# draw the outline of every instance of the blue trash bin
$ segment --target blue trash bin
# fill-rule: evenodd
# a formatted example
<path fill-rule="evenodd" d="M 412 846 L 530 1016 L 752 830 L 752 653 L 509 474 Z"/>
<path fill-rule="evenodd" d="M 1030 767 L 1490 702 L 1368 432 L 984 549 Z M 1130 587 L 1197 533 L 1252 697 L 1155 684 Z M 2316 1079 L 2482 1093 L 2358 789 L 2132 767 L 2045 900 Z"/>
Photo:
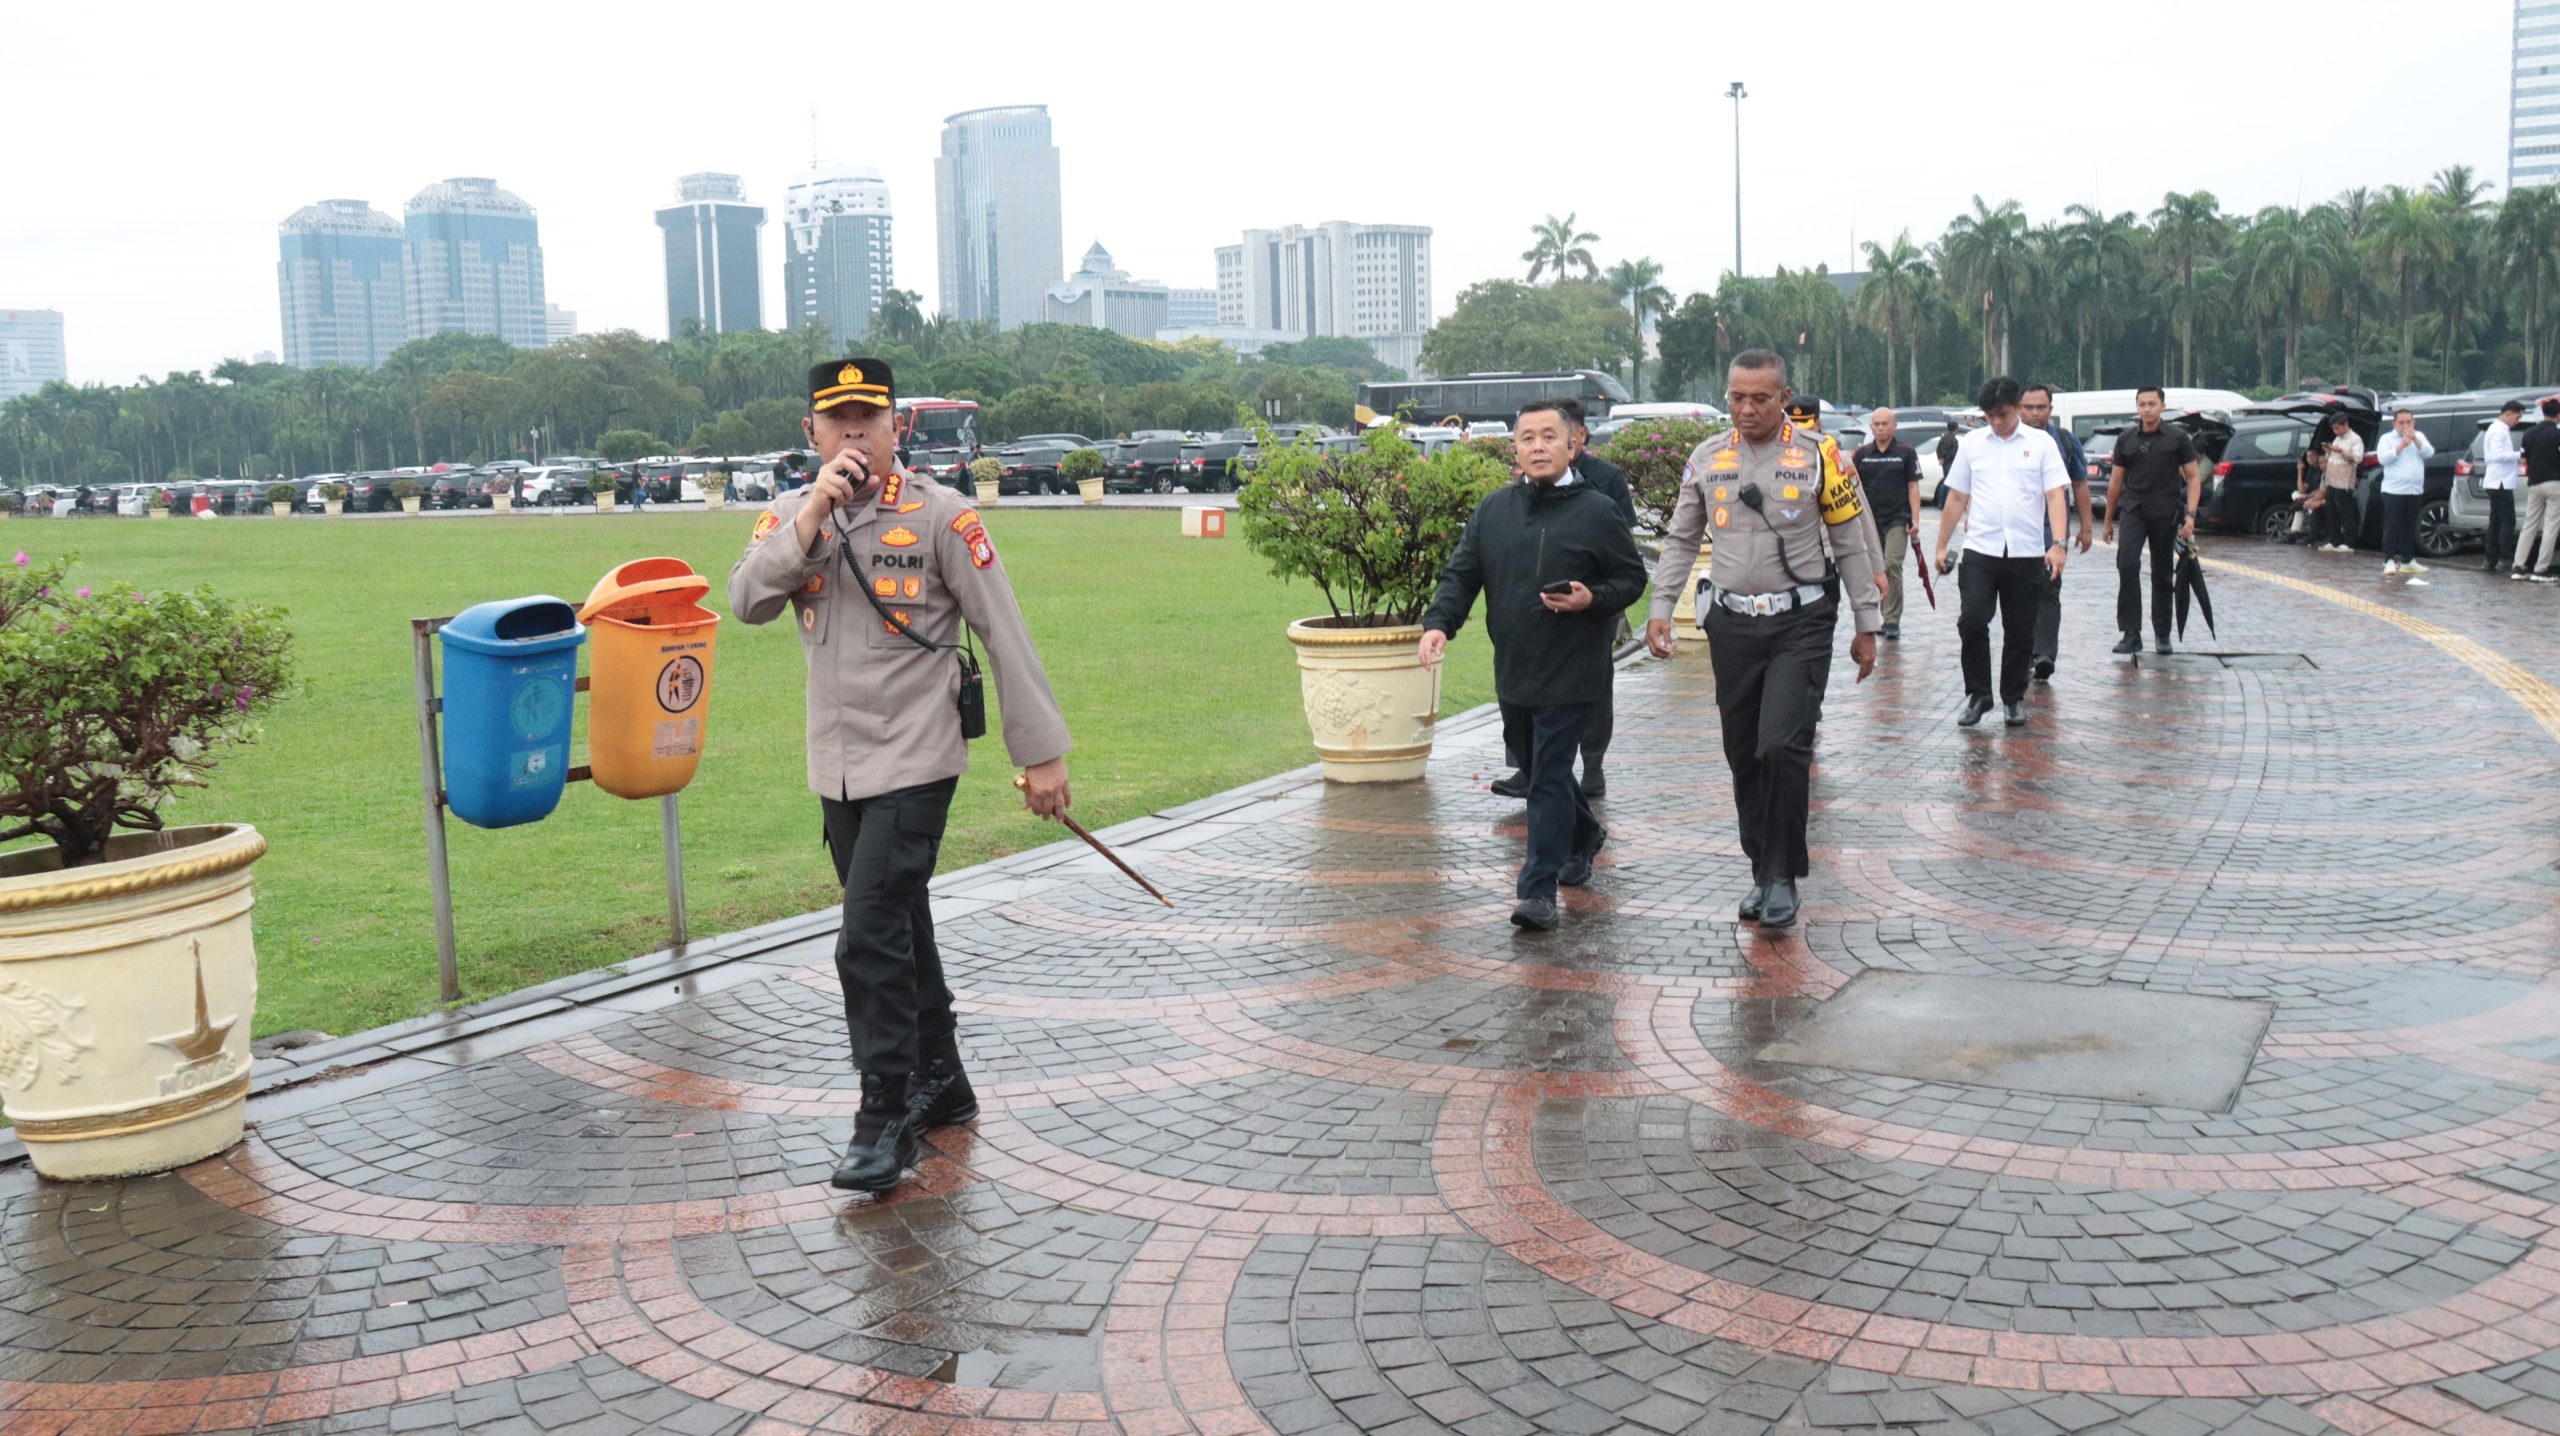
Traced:
<path fill-rule="evenodd" d="M 558 805 L 566 780 L 578 650 L 586 638 L 572 605 L 557 597 L 541 595 L 476 604 L 439 629 L 444 665 L 442 708 L 443 774 L 449 810 L 467 822 L 487 829 L 539 821 Z"/>

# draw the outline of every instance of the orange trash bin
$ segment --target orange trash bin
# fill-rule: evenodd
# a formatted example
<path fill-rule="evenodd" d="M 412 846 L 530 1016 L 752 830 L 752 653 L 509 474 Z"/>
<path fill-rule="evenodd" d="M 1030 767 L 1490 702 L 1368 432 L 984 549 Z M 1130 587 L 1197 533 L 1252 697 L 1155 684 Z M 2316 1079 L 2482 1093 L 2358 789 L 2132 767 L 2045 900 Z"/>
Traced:
<path fill-rule="evenodd" d="M 619 564 L 597 583 L 580 612 L 590 643 L 588 754 L 591 779 L 602 791 L 630 800 L 680 792 L 694 776 L 705 744 L 718 616 L 700 605 L 711 582 L 679 559 L 655 556 Z"/>

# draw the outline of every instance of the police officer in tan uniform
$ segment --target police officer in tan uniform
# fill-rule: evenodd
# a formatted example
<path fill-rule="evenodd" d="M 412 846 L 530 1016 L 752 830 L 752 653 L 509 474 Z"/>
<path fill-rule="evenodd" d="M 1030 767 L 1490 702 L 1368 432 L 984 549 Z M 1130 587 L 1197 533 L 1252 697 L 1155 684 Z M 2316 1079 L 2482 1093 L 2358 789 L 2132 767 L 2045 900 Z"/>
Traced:
<path fill-rule="evenodd" d="M 1769 349 L 1738 354 L 1729 373 L 1730 430 L 1701 444 L 1689 462 L 1655 575 L 1646 639 L 1656 657 L 1673 656 L 1672 614 L 1703 537 L 1712 534 L 1711 572 L 1697 606 L 1710 643 L 1725 754 L 1734 780 L 1741 846 L 1753 869 L 1753 885 L 1738 914 L 1772 929 L 1790 926 L 1800 913 L 1795 883 L 1810 870 L 1807 842 L 1813 738 L 1832 659 L 1832 637 L 1843 596 L 1853 609 L 1855 633 L 1850 650 L 1862 680 L 1874 670 L 1881 619 L 1875 540 L 1856 476 L 1833 459 L 1834 449 L 1784 415 L 1789 392 L 1782 358 Z"/>
<path fill-rule="evenodd" d="M 913 1162 L 924 1129 L 974 1119 L 978 1108 L 959 1056 L 951 1001 L 935 943 L 927 889 L 959 774 L 968 767 L 958 708 L 962 669 L 957 650 L 964 619 L 995 665 L 1007 751 L 1025 771 L 1025 803 L 1044 818 L 1067 811 L 1069 735 L 997 554 L 976 511 L 950 488 L 914 477 L 896 463 L 892 370 L 876 358 L 824 362 L 810 372 L 811 413 L 803 423 L 820 465 L 811 484 L 777 498 L 728 579 L 731 611 L 752 625 L 792 612 L 806 657 L 809 783 L 822 802 L 825 835 L 845 896 L 835 958 L 863 1097 L 851 1143 L 831 1182 L 848 1190 L 886 1192 Z"/>

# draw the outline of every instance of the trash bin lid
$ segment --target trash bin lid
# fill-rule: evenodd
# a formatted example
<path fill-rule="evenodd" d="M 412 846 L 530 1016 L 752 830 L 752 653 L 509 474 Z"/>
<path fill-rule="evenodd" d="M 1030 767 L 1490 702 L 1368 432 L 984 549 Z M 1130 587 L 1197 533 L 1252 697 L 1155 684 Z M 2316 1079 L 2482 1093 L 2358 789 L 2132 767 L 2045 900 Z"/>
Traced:
<path fill-rule="evenodd" d="M 463 610 L 439 630 L 441 640 L 470 651 L 502 656 L 539 654 L 577 646 L 584 641 L 584 629 L 566 600 L 548 595 L 534 595 L 513 599 L 484 602 Z"/>
<path fill-rule="evenodd" d="M 654 599 L 671 598 L 680 603 L 697 603 L 709 592 L 710 579 L 692 570 L 683 560 L 670 557 L 653 557 L 629 561 L 613 568 L 599 580 L 576 617 L 588 622 L 600 615 L 613 616 L 616 609 L 641 606 Z"/>

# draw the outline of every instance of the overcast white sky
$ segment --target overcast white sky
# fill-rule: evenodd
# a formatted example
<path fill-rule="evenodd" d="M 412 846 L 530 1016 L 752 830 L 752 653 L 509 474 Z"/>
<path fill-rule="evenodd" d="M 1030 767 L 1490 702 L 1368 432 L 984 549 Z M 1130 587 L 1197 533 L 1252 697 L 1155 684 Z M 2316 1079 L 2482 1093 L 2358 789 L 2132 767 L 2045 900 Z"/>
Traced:
<path fill-rule="evenodd" d="M 1604 6 L 1337 3 L 780 5 L 757 0 L 602 7 L 545 3 L 0 5 L 0 86 L 11 122 L 0 156 L 0 307 L 61 309 L 72 379 L 115 382 L 279 348 L 276 224 L 319 198 L 361 197 L 395 218 L 418 188 L 449 175 L 490 175 L 538 208 L 549 296 L 587 327 L 665 333 L 661 241 L 651 219 L 685 171 L 736 171 L 767 211 L 765 310 L 778 317 L 782 189 L 810 159 L 813 102 L 819 159 L 877 164 L 897 205 L 897 281 L 936 305 L 932 164 L 944 115 L 985 104 L 1047 103 L 1062 158 L 1066 265 L 1099 237 L 1129 272 L 1184 287 L 1213 283 L 1212 249 L 1247 227 L 1339 219 L 1433 226 L 1438 313 L 1468 282 L 1517 273 L 1533 220 L 1575 211 L 1602 261 L 1650 254 L 1676 294 L 1709 287 L 1733 261 L 1731 79 L 1743 79 L 1745 257 L 1756 274 L 1777 264 L 1851 266 L 1851 238 L 1932 237 L 1973 193 L 2020 199 L 2039 220 L 2076 201 L 2147 211 L 2166 189 L 2210 188 L 2230 211 L 2321 199 L 2352 183 L 2420 183 L 2451 162 L 2503 182 L 2510 0 L 2333 3 L 1761 4 L 1632 1 Z"/>

